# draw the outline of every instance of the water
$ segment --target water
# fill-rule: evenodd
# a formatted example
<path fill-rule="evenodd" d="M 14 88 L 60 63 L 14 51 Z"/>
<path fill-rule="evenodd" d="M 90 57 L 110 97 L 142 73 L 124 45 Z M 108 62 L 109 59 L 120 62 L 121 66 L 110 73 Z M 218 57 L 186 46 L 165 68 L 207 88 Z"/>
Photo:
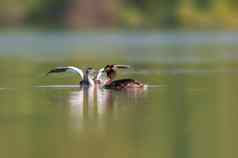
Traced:
<path fill-rule="evenodd" d="M 237 53 L 238 49 L 236 33 L 198 33 L 126 34 L 118 33 L 82 34 L 60 33 L 52 36 L 52 33 L 13 33 L 9 35 L 3 34 L 0 38 L 0 69 L 1 73 L 0 86 L 0 157 L 16 157 L 24 158 L 37 157 L 103 157 L 148 157 L 181 158 L 201 157 L 206 158 L 232 158 L 238 156 L 236 149 L 238 136 L 237 117 L 238 71 Z M 44 76 L 48 70 L 57 66 L 73 65 L 83 68 L 90 66 L 99 68 L 108 63 L 128 64 L 132 65 L 132 69 L 119 72 L 120 78 L 129 77 L 142 81 L 149 85 L 146 90 L 130 92 L 121 92 L 96 88 L 85 89 L 80 87 L 78 75 L 68 73 L 59 75 Z"/>

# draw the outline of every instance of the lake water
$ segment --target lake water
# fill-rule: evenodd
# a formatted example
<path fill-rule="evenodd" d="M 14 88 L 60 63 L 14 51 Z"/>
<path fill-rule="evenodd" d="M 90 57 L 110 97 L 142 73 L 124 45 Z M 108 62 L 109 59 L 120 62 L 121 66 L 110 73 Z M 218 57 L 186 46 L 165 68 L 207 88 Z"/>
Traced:
<path fill-rule="evenodd" d="M 158 157 L 165 158 L 230 158 L 238 157 L 237 147 L 238 143 L 238 128 L 237 124 L 238 116 L 238 87 L 237 83 L 238 77 L 238 33 L 189 33 L 183 32 L 157 33 L 58 33 L 40 32 L 36 33 L 22 32 L 0 33 L 0 141 L 0 157 L 11 158 L 15 157 L 24 158 L 53 158 L 75 157 L 130 158 Z M 133 67 L 128 70 L 119 72 L 119 78 L 132 78 L 142 81 L 149 86 L 144 91 L 123 92 L 94 88 L 83 89 L 78 84 L 80 80 L 77 75 L 69 73 L 45 76 L 46 72 L 57 66 L 74 65 L 84 69 L 89 66 L 99 69 L 105 65 L 114 63 L 119 64 L 128 64 Z"/>

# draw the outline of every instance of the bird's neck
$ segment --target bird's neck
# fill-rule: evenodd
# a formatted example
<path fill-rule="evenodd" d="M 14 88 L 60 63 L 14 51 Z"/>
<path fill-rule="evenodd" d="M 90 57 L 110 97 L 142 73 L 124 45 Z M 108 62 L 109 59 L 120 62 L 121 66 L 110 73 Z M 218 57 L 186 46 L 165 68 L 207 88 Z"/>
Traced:
<path fill-rule="evenodd" d="M 83 78 L 84 81 L 88 81 L 89 79 L 88 78 L 88 74 L 86 72 Z"/>
<path fill-rule="evenodd" d="M 84 79 L 82 80 L 89 82 L 90 84 L 90 85 L 94 86 L 95 83 L 94 83 L 93 79 L 90 78 L 87 73 L 84 75 Z"/>

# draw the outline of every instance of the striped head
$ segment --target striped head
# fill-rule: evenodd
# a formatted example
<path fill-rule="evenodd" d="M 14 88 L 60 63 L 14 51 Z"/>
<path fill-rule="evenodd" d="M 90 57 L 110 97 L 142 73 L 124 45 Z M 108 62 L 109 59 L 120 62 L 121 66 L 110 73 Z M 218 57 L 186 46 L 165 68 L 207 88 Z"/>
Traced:
<path fill-rule="evenodd" d="M 104 68 L 104 72 L 105 72 L 108 78 L 112 80 L 113 79 L 116 77 L 116 67 L 113 65 L 106 65 Z"/>

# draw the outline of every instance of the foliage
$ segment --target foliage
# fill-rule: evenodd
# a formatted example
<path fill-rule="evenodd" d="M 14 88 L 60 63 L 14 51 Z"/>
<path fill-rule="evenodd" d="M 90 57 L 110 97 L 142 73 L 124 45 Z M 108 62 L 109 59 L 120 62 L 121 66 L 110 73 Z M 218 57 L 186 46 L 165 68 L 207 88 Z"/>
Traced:
<path fill-rule="evenodd" d="M 101 9 L 109 8 L 109 11 L 99 11 L 103 14 L 98 16 L 96 19 L 101 19 L 106 16 L 116 20 L 111 20 L 115 25 L 106 24 L 104 25 L 120 27 L 124 26 L 130 28 L 178 28 L 209 29 L 217 28 L 220 29 L 236 29 L 238 25 L 237 15 L 238 16 L 237 8 L 238 4 L 235 0 L 217 0 L 219 1 L 211 0 L 126 0 L 122 1 L 116 0 L 101 0 L 98 8 Z M 19 1 L 13 0 L 0 0 L 0 27 L 7 26 L 31 25 L 47 27 L 52 26 L 57 27 L 64 26 L 67 22 L 66 15 L 68 10 L 74 6 L 81 5 L 88 0 L 73 0 L 69 1 L 63 0 L 24 0 L 19 3 Z M 72 16 L 82 16 L 80 11 L 76 11 Z M 110 8 L 117 8 L 115 12 L 110 12 Z M 91 18 L 87 12 L 84 19 Z M 93 5 L 96 0 L 90 0 L 92 6 Z M 81 7 L 75 7 L 76 10 Z M 95 9 L 92 7 L 92 12 Z M 78 25 L 78 22 L 74 23 Z"/>

